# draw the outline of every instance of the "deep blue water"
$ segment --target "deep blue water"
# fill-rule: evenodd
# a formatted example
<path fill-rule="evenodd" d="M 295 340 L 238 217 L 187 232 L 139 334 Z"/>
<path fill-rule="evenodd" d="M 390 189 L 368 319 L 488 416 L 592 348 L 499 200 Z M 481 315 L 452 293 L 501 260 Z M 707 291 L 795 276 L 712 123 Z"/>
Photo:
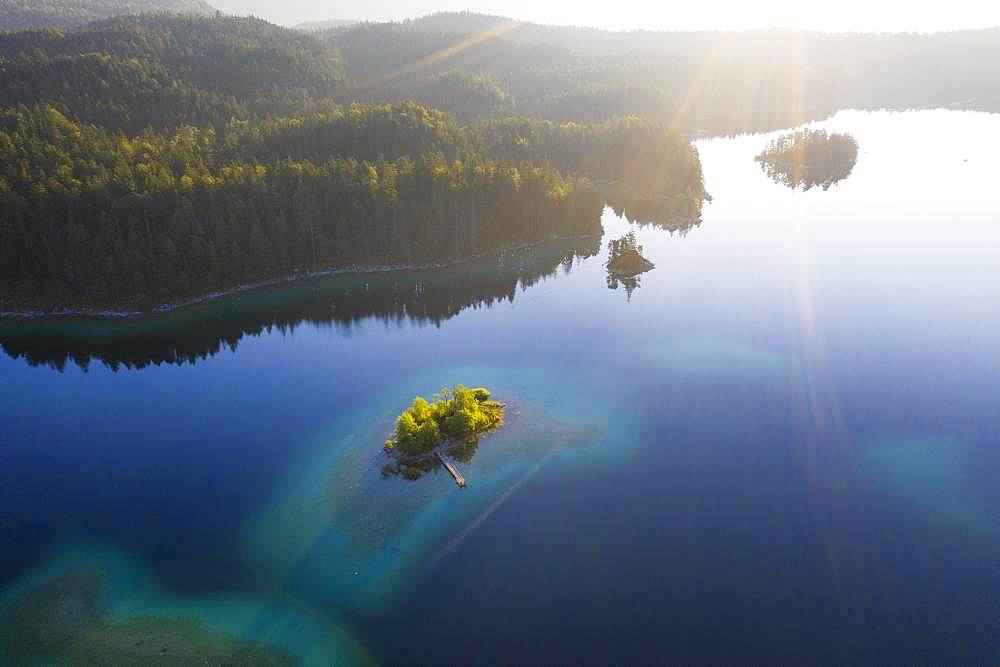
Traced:
<path fill-rule="evenodd" d="M 767 179 L 753 160 L 771 134 L 699 141 L 711 201 L 696 228 L 676 235 L 654 227 L 635 227 L 654 268 L 632 294 L 608 288 L 596 240 L 563 241 L 442 270 L 337 277 L 240 295 L 167 315 L 123 322 L 60 321 L 0 325 L 0 569 L 0 582 L 12 595 L 30 576 L 94 560 L 121 574 L 115 614 L 185 613 L 241 636 L 266 636 L 315 664 L 367 657 L 386 664 L 418 663 L 994 663 L 1000 661 L 1000 345 L 1000 206 L 994 194 L 1000 166 L 1000 116 L 928 110 L 903 114 L 843 112 L 817 126 L 853 133 L 862 150 L 851 176 L 829 189 L 792 190 Z M 471 486 L 462 492 L 442 473 L 414 482 L 380 479 L 379 445 L 393 415 L 413 397 L 456 382 L 487 386 L 524 407 L 524 418 L 485 442 L 465 472 Z M 608 209 L 600 249 L 630 226 Z"/>

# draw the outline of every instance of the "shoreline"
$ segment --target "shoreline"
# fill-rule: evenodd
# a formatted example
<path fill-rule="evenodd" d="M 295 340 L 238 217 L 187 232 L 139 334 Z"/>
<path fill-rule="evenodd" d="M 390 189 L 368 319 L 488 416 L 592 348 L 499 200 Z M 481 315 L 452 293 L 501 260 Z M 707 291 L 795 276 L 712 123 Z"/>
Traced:
<path fill-rule="evenodd" d="M 533 242 L 496 248 L 450 262 L 406 265 L 358 265 L 298 273 L 283 277 L 242 284 L 223 290 L 216 291 L 185 301 L 163 304 L 147 310 L 83 309 L 65 309 L 48 312 L 39 310 L 17 311 L 0 311 L 0 321 L 35 320 L 81 317 L 110 320 L 117 319 L 126 319 L 167 314 L 190 307 L 234 295 L 266 288 L 346 274 L 358 275 L 399 271 L 417 271 L 450 268 L 478 260 L 492 254 L 526 249 L 557 241 L 603 237 L 603 231 L 599 234 L 587 234 L 568 236 L 556 236 Z"/>

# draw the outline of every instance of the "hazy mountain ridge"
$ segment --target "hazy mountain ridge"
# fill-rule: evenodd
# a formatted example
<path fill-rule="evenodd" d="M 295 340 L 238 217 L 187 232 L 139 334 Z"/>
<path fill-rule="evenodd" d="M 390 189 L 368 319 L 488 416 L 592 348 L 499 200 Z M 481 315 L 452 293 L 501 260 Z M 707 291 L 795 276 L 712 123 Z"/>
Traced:
<path fill-rule="evenodd" d="M 401 23 L 416 29 L 455 34 L 499 31 L 505 39 L 521 43 L 543 43 L 562 47 L 576 52 L 602 56 L 646 52 L 668 55 L 701 55 L 715 49 L 725 55 L 753 56 L 784 47 L 787 40 L 804 40 L 832 44 L 844 44 L 876 41 L 886 43 L 932 44 L 936 42 L 982 37 L 987 40 L 1000 36 L 1000 26 L 990 28 L 932 33 L 892 33 L 840 32 L 832 33 L 786 28 L 778 28 L 732 31 L 615 30 L 567 25 L 551 25 L 520 21 L 510 17 L 470 12 L 439 12 Z"/>
<path fill-rule="evenodd" d="M 928 34 L 823 33 L 781 29 L 738 32 L 622 32 L 524 23 L 498 16 L 462 12 L 437 14 L 398 23 L 363 24 L 328 37 L 342 49 L 354 79 L 379 82 L 378 90 L 369 85 L 359 94 L 388 99 L 402 95 L 424 95 L 423 102 L 448 107 L 422 89 L 422 82 L 453 68 L 492 78 L 514 99 L 517 112 L 563 120 L 599 121 L 618 115 L 636 114 L 672 118 L 678 114 L 670 100 L 685 99 L 685 108 L 677 123 L 694 131 L 709 125 L 713 131 L 749 129 L 741 117 L 747 114 L 776 114 L 774 126 L 786 125 L 840 108 L 902 108 L 954 105 L 986 110 L 1000 110 L 1000 28 Z M 403 69 L 406 74 L 387 81 L 383 75 Z"/>
<path fill-rule="evenodd" d="M 364 24 L 325 36 L 342 51 L 357 97 L 373 101 L 398 101 L 409 97 L 454 112 L 464 119 L 514 114 L 577 122 L 603 122 L 613 118 L 636 115 L 669 122 L 691 131 L 702 128 L 708 115 L 724 116 L 723 120 L 711 120 L 716 130 L 753 129 L 744 116 L 781 111 L 781 117 L 765 120 L 765 127 L 783 127 L 790 123 L 784 111 L 815 114 L 831 108 L 820 83 L 811 73 L 793 69 L 784 62 L 768 68 L 735 60 L 713 62 L 707 67 L 693 57 L 667 57 L 651 53 L 598 56 L 576 52 L 564 46 L 541 43 L 518 43 L 502 30 L 495 30 L 495 19 L 487 17 L 486 32 L 454 33 L 424 29 L 422 20 L 399 23 Z M 475 94 L 468 84 L 475 82 L 476 91 L 493 85 L 500 90 L 477 111 L 467 103 Z M 810 108 L 805 110 L 794 98 L 809 90 Z M 677 99 L 687 96 L 684 109 L 679 116 Z M 441 77 L 451 73 L 450 79 L 442 86 Z M 456 28 L 453 21 L 444 27 Z M 464 19 L 476 15 L 456 15 Z"/>

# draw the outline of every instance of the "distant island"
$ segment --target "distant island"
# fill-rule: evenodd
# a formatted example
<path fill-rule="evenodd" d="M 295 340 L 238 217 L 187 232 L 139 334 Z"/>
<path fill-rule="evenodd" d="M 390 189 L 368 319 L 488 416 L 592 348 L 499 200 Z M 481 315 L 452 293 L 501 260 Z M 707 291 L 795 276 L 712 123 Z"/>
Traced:
<path fill-rule="evenodd" d="M 392 461 L 382 468 L 383 476 L 400 475 L 414 481 L 436 466 L 436 456 L 442 451 L 468 462 L 477 447 L 480 436 L 503 425 L 504 404 L 491 399 L 491 392 L 484 388 L 467 388 L 459 384 L 453 388 L 445 388 L 429 402 L 422 397 L 415 398 L 411 406 L 397 417 L 394 431 L 383 447 Z"/>
<path fill-rule="evenodd" d="M 857 160 L 858 148 L 856 140 L 851 135 L 840 133 L 829 134 L 824 130 L 805 129 L 786 134 L 772 140 L 754 160 L 760 162 L 762 170 L 774 181 L 795 189 L 801 187 L 806 190 L 819 185 L 824 191 L 849 176 Z"/>
<path fill-rule="evenodd" d="M 637 238 L 634 232 L 629 232 L 619 239 L 610 241 L 608 245 L 609 253 L 609 258 L 606 264 L 608 275 L 607 280 L 609 289 L 617 289 L 620 283 L 624 286 L 629 299 L 639 284 L 639 275 L 654 269 L 656 265 L 643 256 L 643 247 L 638 244 Z"/>
<path fill-rule="evenodd" d="M 630 232 L 617 240 L 613 240 L 609 242 L 610 255 L 607 264 L 608 272 L 619 277 L 632 277 L 656 268 L 654 264 L 642 255 L 643 247 L 639 245 L 634 232 Z"/>

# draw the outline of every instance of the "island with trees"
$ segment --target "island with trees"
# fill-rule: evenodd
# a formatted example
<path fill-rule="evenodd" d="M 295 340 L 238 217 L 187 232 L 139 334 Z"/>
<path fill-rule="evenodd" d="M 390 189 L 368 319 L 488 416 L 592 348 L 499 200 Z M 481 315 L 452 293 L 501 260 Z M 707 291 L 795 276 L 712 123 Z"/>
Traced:
<path fill-rule="evenodd" d="M 387 477 L 398 475 L 410 480 L 418 479 L 438 465 L 438 454 L 443 452 L 463 462 L 470 461 L 477 448 L 481 436 L 502 426 L 505 405 L 492 399 L 490 390 L 483 388 L 467 388 L 460 384 L 452 388 L 444 388 L 429 401 L 421 397 L 415 398 L 411 406 L 402 412 L 396 420 L 394 431 L 384 444 L 384 450 L 392 460 L 383 467 L 382 474 Z"/>
<path fill-rule="evenodd" d="M 762 170 L 774 181 L 794 189 L 802 188 L 806 190 L 818 186 L 825 190 L 849 176 L 857 160 L 858 144 L 851 135 L 807 128 L 777 137 L 768 143 L 764 150 L 754 159 L 761 164 Z"/>
<path fill-rule="evenodd" d="M 639 276 L 655 268 L 655 264 L 643 256 L 643 246 L 639 245 L 635 233 L 630 231 L 618 239 L 611 240 L 608 245 L 609 253 L 609 258 L 606 265 L 608 275 L 607 280 L 609 289 L 617 289 L 619 284 L 623 285 L 629 298 L 639 285 Z"/>

